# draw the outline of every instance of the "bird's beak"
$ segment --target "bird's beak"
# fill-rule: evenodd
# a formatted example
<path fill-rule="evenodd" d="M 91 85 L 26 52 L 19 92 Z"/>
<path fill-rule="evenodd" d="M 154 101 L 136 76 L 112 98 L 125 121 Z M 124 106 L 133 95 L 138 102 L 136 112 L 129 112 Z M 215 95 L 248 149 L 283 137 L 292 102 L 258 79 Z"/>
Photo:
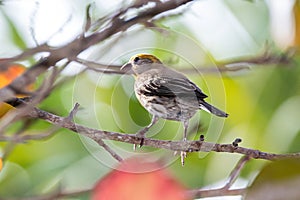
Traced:
<path fill-rule="evenodd" d="M 132 68 L 132 64 L 128 62 L 129 63 L 124 64 L 120 69 L 122 71 L 128 74 L 133 74 Z"/>

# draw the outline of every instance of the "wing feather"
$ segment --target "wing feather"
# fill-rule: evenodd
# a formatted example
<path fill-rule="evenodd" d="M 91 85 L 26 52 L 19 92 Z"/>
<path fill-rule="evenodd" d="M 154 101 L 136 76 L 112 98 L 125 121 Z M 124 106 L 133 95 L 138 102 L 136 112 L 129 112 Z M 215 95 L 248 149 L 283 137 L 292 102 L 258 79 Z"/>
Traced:
<path fill-rule="evenodd" d="M 155 96 L 175 97 L 184 98 L 195 97 L 196 96 L 198 100 L 202 100 L 207 97 L 201 90 L 200 88 L 199 88 L 193 83 L 186 78 L 162 77 L 158 77 L 160 78 L 155 78 L 150 80 L 146 83 L 145 84 L 145 91 L 146 89 L 148 95 Z"/>

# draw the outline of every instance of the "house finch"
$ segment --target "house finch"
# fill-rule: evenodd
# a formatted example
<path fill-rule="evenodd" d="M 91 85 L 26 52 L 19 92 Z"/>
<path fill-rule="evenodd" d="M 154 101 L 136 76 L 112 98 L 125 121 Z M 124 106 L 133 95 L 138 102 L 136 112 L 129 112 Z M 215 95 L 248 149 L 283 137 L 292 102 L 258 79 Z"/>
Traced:
<path fill-rule="evenodd" d="M 199 110 L 204 110 L 217 116 L 222 117 L 227 117 L 228 114 L 209 104 L 204 100 L 207 96 L 192 82 L 184 75 L 176 71 L 165 66 L 159 59 L 152 55 L 146 54 L 139 54 L 132 57 L 129 62 L 122 66 L 121 70 L 131 73 L 135 76 L 134 90 L 137 98 L 141 104 L 148 112 L 152 114 L 152 120 L 149 125 L 138 132 L 137 135 L 142 138 L 141 145 L 142 145 L 145 134 L 158 120 L 160 118 L 179 121 L 183 122 L 184 132 L 183 140 L 186 142 L 189 119 Z M 181 152 L 181 161 L 184 163 L 185 152 Z"/>

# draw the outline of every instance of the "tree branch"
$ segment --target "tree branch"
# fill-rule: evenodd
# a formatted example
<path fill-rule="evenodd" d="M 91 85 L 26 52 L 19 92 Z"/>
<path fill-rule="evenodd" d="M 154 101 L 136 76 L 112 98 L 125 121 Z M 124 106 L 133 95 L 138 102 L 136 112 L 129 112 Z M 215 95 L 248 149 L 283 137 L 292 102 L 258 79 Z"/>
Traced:
<path fill-rule="evenodd" d="M 144 146 L 148 146 L 156 148 L 161 148 L 170 150 L 174 151 L 195 152 L 200 152 L 198 151 L 207 152 L 213 151 L 216 152 L 221 152 L 234 153 L 246 155 L 252 158 L 257 159 L 274 160 L 284 158 L 300 158 L 300 153 L 281 154 L 269 153 L 258 150 L 251 149 L 238 146 L 236 140 L 231 144 L 222 144 L 207 142 L 201 140 L 197 141 L 171 141 L 161 140 L 150 138 L 144 138 Z M 134 134 L 125 134 L 116 132 L 104 131 L 86 127 L 75 123 L 62 117 L 53 114 L 39 109 L 34 107 L 29 116 L 33 118 L 38 118 L 44 120 L 53 124 L 70 130 L 79 134 L 90 138 L 97 142 L 97 141 L 102 140 L 111 140 L 123 142 L 133 144 L 139 145 L 141 138 L 140 138 Z M 13 101 L 7 102 L 13 105 L 27 104 L 25 102 L 17 98 Z M 240 139 L 237 140 L 240 142 Z"/>
<path fill-rule="evenodd" d="M 285 66 L 290 65 L 293 61 L 292 56 L 295 55 L 289 52 L 291 51 L 287 51 L 287 52 L 280 55 L 263 53 L 262 55 L 258 55 L 251 57 L 235 59 L 236 60 L 230 60 L 222 62 L 218 62 L 214 65 L 210 65 L 193 68 L 186 68 L 178 69 L 178 71 L 188 74 L 192 74 L 197 72 L 206 73 L 218 73 L 231 72 L 235 72 L 243 70 L 249 70 L 251 65 L 268 65 L 268 66 L 276 64 Z M 88 70 L 92 70 L 97 72 L 109 74 L 125 74 L 126 72 L 120 70 L 121 65 L 110 65 L 98 63 L 78 58 L 77 57 L 74 61 L 81 64 L 86 66 Z"/>

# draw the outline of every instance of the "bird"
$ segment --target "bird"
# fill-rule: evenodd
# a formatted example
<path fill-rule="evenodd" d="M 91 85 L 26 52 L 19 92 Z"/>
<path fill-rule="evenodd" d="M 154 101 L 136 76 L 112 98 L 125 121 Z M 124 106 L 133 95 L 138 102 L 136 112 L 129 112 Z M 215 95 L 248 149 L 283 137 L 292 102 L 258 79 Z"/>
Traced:
<path fill-rule="evenodd" d="M 179 121 L 183 123 L 184 130 L 183 137 L 183 141 L 187 141 L 187 132 L 189 123 L 189 119 L 193 117 L 198 110 L 203 110 L 219 117 L 228 117 L 227 113 L 209 104 L 205 100 L 208 96 L 202 92 L 202 91 L 196 84 L 191 81 L 183 74 L 166 66 L 156 57 L 154 55 L 142 53 L 143 54 L 137 54 L 131 57 L 129 61 L 120 68 L 120 70 L 133 75 L 135 78 L 134 89 L 136 97 L 142 106 L 152 115 L 152 119 L 149 125 L 137 132 L 137 136 L 141 138 L 141 142 L 140 146 L 142 146 L 146 132 L 155 124 L 158 122 L 159 118 L 170 120 Z M 181 163 L 184 164 L 184 159 L 186 156 L 186 152 L 181 152 Z"/>

